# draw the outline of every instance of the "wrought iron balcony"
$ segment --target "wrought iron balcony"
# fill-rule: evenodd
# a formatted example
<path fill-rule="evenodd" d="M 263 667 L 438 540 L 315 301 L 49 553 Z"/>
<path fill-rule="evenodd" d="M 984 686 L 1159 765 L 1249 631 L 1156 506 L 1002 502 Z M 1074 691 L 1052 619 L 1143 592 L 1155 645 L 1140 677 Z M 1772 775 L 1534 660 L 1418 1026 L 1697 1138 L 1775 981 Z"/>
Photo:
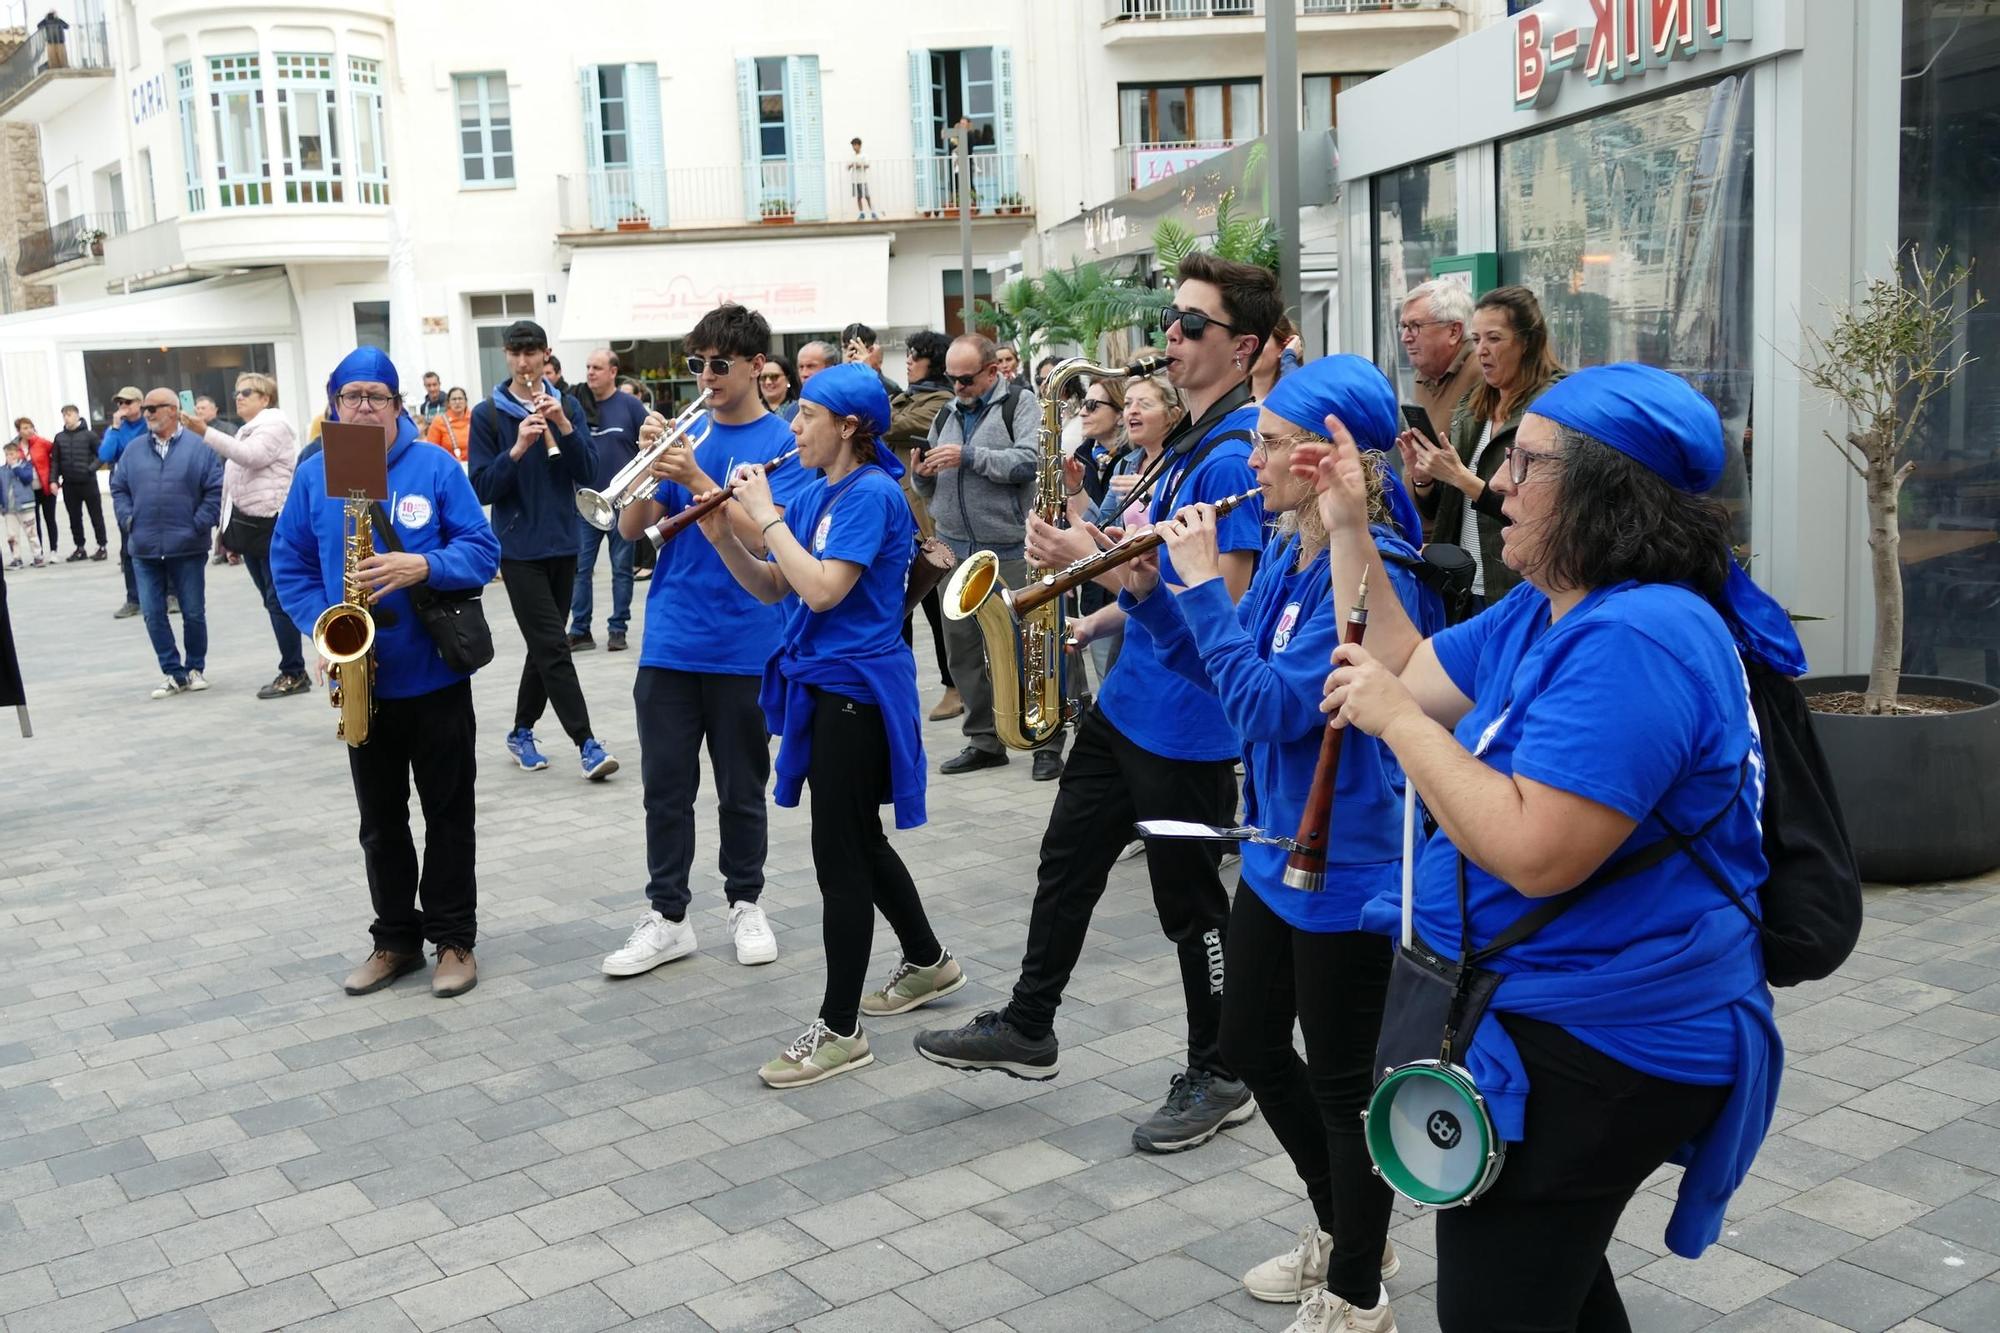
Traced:
<path fill-rule="evenodd" d="M 97 20 L 70 24 L 62 43 L 51 45 L 39 27 L 30 28 L 25 42 L 0 62 L 0 119 L 41 120 L 68 107 L 81 97 L 95 77 L 109 77 L 113 74 L 105 22 Z"/>
<path fill-rule="evenodd" d="M 121 212 L 79 215 L 22 237 L 16 269 L 19 275 L 26 277 L 78 260 L 102 257 L 104 240 L 110 236 L 122 235 L 126 231 L 127 215 Z"/>

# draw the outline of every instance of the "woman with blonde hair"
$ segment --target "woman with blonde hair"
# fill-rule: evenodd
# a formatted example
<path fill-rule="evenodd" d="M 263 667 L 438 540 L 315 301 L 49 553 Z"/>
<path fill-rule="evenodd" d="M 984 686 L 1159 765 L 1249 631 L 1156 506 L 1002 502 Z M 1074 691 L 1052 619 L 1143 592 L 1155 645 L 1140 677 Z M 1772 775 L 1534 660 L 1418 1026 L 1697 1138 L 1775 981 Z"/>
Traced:
<path fill-rule="evenodd" d="M 234 406 L 245 424 L 232 436 L 201 422 L 191 414 L 183 414 L 183 424 L 225 460 L 220 542 L 227 550 L 238 553 L 258 590 L 278 644 L 280 658 L 277 677 L 257 691 L 257 698 L 268 699 L 309 692 L 299 631 L 281 606 L 271 578 L 270 551 L 273 530 L 290 488 L 298 452 L 296 429 L 278 406 L 278 388 L 270 375 L 247 371 L 237 378 Z"/>

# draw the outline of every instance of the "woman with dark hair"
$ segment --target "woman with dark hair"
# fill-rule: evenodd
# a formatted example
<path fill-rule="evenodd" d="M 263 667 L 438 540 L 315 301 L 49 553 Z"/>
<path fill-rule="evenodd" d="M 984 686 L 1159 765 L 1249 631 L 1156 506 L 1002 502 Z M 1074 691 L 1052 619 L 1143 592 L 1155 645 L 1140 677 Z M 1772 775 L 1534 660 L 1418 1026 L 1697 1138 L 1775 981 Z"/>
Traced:
<path fill-rule="evenodd" d="M 1443 1329 L 1629 1329 L 1605 1250 L 1628 1200 L 1665 1161 L 1684 1165 L 1665 1245 L 1692 1259 L 1716 1240 L 1727 1205 L 1770 1127 L 1783 1057 L 1754 914 L 1767 870 L 1760 827 L 1763 773 L 1744 660 L 1793 676 L 1806 667 L 1785 612 L 1731 561 L 1727 513 L 1708 497 L 1727 457 L 1717 410 L 1682 380 L 1654 368 L 1625 363 L 1581 371 L 1538 396 L 1522 419 L 1493 483 L 1508 520 L 1498 554 L 1524 582 L 1480 615 L 1427 639 L 1392 598 L 1375 602 L 1366 644 L 1338 647 L 1323 709 L 1387 745 L 1437 825 L 1413 856 L 1414 936 L 1446 958 L 1466 959 L 1507 933 L 1514 941 L 1478 963 L 1503 979 L 1460 1036 L 1453 1057 L 1471 1075 L 1506 1153 L 1502 1170 L 1474 1205 L 1437 1213 L 1438 1315 Z M 1366 567 L 1372 582 L 1383 573 L 1368 529 L 1363 464 L 1347 431 L 1329 418 L 1334 451 L 1312 461 L 1332 542 L 1333 596 L 1345 601 Z M 1384 895 L 1364 912 L 1363 926 L 1393 935 L 1401 928 L 1398 896 Z M 1532 909 L 1567 894 L 1565 911 L 1523 934 L 1513 929 Z M 1384 1033 L 1415 1020 L 1392 986 Z M 1386 1061 L 1436 1057 L 1442 1034 L 1418 1054 L 1384 1051 Z"/>
<path fill-rule="evenodd" d="M 758 374 L 758 384 L 766 406 L 788 423 L 796 416 L 800 382 L 792 363 L 781 355 L 767 354 L 764 365 Z"/>
<path fill-rule="evenodd" d="M 1520 579 L 1500 558 L 1500 532 L 1506 521 L 1492 483 L 1529 403 L 1565 373 L 1550 347 L 1547 327 L 1537 297 L 1524 286 L 1504 286 L 1490 291 L 1476 303 L 1469 335 L 1482 377 L 1450 421 L 1448 448 L 1406 429 L 1398 441 L 1420 509 L 1431 528 L 1431 541 L 1462 546 L 1474 560 L 1474 606 L 1482 607 L 1502 598 Z"/>

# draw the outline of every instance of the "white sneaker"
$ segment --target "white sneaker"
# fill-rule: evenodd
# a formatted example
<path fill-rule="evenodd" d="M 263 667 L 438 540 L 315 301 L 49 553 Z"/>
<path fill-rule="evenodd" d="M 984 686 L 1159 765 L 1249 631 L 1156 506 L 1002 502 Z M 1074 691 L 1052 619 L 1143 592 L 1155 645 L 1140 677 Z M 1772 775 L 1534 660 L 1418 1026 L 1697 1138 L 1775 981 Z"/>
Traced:
<path fill-rule="evenodd" d="M 1246 1273 L 1243 1280 L 1247 1292 L 1257 1300 L 1275 1303 L 1301 1303 L 1324 1285 L 1334 1239 L 1327 1233 L 1310 1224 L 1303 1228 L 1293 1249 L 1264 1262 Z M 1385 1283 L 1400 1271 L 1400 1258 L 1391 1243 L 1385 1242 L 1379 1274 Z"/>
<path fill-rule="evenodd" d="M 204 691 L 210 687 L 200 671 L 190 670 L 188 674 L 188 679 L 185 689 L 190 692 L 197 692 Z"/>
<path fill-rule="evenodd" d="M 622 948 L 606 957 L 601 964 L 602 973 L 611 976 L 631 976 L 646 972 L 659 965 L 694 953 L 698 947 L 696 935 L 690 921 L 670 922 L 657 911 L 651 911 L 635 927 Z"/>
<path fill-rule="evenodd" d="M 734 943 L 738 963 L 744 965 L 758 965 L 772 963 L 778 955 L 777 942 L 762 908 L 756 902 L 739 902 L 729 907 L 728 924 Z"/>
<path fill-rule="evenodd" d="M 165 676 L 160 685 L 151 691 L 150 696 L 154 701 L 171 697 L 183 692 L 185 687 L 171 676 Z"/>
<path fill-rule="evenodd" d="M 1287 1327 L 1284 1333 L 1396 1333 L 1396 1323 L 1385 1290 L 1380 1293 L 1377 1304 L 1370 1309 L 1363 1310 L 1322 1288 L 1306 1301 L 1294 1322 Z"/>

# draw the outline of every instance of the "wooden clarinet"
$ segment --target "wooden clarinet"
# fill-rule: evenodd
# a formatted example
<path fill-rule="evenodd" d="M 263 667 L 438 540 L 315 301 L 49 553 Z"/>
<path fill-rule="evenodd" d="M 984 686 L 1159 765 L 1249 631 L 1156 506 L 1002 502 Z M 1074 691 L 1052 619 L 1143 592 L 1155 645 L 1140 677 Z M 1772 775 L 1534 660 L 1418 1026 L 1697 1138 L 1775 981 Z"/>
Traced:
<path fill-rule="evenodd" d="M 1316 893 L 1324 888 L 1332 800 L 1338 776 L 1344 738 L 1349 728 L 1334 725 L 1331 718 L 1323 733 L 1319 755 L 1299 827 L 1282 878 L 1286 887 Z M 1367 599 L 1367 578 L 1365 568 L 1353 607 L 1348 616 L 1342 641 L 1348 645 L 1362 642 L 1368 622 Z"/>

